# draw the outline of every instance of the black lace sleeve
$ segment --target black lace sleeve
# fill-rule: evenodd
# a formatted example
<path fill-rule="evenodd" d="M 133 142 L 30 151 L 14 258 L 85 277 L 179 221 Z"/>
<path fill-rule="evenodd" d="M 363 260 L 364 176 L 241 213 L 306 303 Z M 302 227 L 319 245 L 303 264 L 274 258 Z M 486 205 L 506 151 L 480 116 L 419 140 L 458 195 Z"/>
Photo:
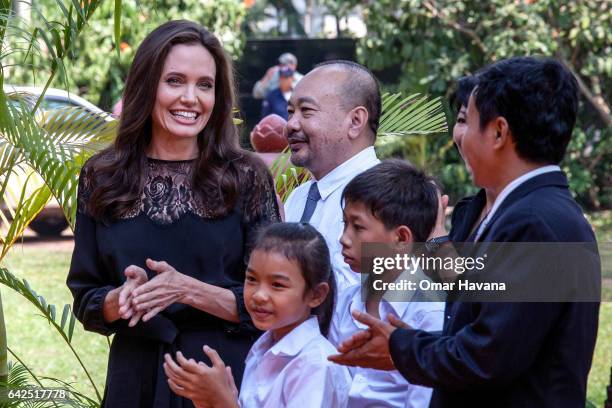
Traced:
<path fill-rule="evenodd" d="M 102 311 L 105 297 L 110 290 L 115 288 L 110 284 L 111 280 L 104 272 L 104 268 L 99 265 L 99 258 L 97 253 L 96 232 L 96 222 L 87 212 L 87 203 L 93 187 L 93 166 L 86 164 L 82 169 L 79 180 L 76 224 L 74 236 L 75 244 L 70 268 L 66 282 L 74 298 L 74 312 L 78 320 L 82 322 L 85 329 L 105 335 L 109 335 L 115 332 L 115 328 L 105 323 Z"/>
<path fill-rule="evenodd" d="M 264 163 L 257 163 L 247 170 L 249 184 L 244 199 L 244 205 L 242 213 L 245 232 L 246 244 L 245 255 L 249 255 L 259 228 L 268 224 L 281 221 L 276 193 L 273 178 Z"/>

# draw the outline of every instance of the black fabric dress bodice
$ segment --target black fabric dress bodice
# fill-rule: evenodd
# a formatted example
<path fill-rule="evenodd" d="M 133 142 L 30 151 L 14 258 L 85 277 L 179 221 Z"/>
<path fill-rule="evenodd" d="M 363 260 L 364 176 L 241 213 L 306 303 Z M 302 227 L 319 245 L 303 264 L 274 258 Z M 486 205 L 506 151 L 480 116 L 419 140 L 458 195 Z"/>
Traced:
<path fill-rule="evenodd" d="M 195 161 L 165 161 L 148 159 L 146 180 L 139 201 L 119 218 L 109 223 L 100 222 L 92 217 L 87 209 L 90 196 L 96 184 L 96 173 L 93 165 L 86 164 L 81 174 L 79 189 L 79 204 L 75 234 L 75 247 L 67 283 L 74 297 L 74 312 L 86 329 L 105 335 L 115 334 L 110 351 L 104 401 L 104 407 L 160 407 L 192 407 L 191 402 L 172 394 L 162 367 L 164 352 L 173 354 L 179 350 L 188 357 L 209 363 L 202 350 L 205 344 L 217 350 L 227 365 L 231 366 L 237 382 L 241 381 L 246 354 L 259 333 L 253 326 L 244 306 L 243 293 L 244 276 L 248 249 L 257 228 L 263 224 L 280 220 L 272 179 L 259 177 L 253 166 L 263 166 L 257 161 L 243 167 L 243 174 L 250 188 L 243 192 L 235 209 L 222 216 L 217 216 L 213 203 L 194 192 L 191 182 Z M 175 303 L 147 322 L 140 322 L 131 329 L 123 319 L 108 325 L 103 319 L 102 308 L 107 293 L 125 282 L 123 272 L 128 265 L 137 265 L 145 269 L 146 258 L 167 262 L 180 272 L 206 283 L 231 290 L 236 297 L 240 322 L 232 323 L 187 305 Z M 148 270 L 149 279 L 154 278 L 154 273 Z"/>

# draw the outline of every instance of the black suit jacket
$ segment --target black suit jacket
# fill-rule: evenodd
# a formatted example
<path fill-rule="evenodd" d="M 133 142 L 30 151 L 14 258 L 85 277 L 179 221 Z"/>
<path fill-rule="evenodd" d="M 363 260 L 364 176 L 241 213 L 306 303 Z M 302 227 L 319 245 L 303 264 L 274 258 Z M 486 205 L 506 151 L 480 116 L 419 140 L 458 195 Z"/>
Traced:
<path fill-rule="evenodd" d="M 390 338 L 390 351 L 396 367 L 411 383 L 434 387 L 430 407 L 584 407 L 588 374 L 591 364 L 598 324 L 599 303 L 459 303 L 447 303 L 444 329 L 441 335 L 418 330 L 397 329 Z M 523 183 L 506 198 L 483 232 L 480 241 L 491 242 L 595 242 L 594 233 L 571 196 L 565 176 L 560 171 L 537 176 Z M 463 202 L 454 218 L 454 240 L 465 240 L 484 203 L 483 191 L 472 199 Z M 529 273 L 528 268 L 517 267 L 517 273 Z"/>

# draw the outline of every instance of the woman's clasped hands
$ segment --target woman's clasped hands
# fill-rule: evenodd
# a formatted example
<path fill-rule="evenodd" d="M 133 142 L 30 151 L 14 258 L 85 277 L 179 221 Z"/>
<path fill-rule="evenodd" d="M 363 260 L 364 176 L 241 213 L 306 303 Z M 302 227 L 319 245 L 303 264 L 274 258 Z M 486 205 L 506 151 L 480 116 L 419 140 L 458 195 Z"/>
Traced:
<path fill-rule="evenodd" d="M 135 265 L 128 266 L 124 272 L 126 278 L 119 295 L 119 314 L 122 319 L 129 320 L 129 326 L 133 327 L 141 320 L 146 322 L 173 303 L 180 302 L 186 295 L 189 277 L 179 272 L 166 262 L 147 259 L 146 266 L 158 275 L 149 280 L 144 269 Z"/>

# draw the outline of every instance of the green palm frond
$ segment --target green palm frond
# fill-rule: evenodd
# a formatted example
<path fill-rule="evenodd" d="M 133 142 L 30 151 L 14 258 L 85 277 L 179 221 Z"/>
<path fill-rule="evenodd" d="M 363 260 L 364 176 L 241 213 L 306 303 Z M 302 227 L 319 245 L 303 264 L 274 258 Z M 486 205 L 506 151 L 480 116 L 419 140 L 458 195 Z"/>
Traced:
<path fill-rule="evenodd" d="M 113 136 L 117 124 L 85 111 L 74 110 L 41 115 L 36 113 L 46 90 L 58 74 L 67 85 L 64 59 L 73 53 L 77 39 L 100 4 L 103 0 L 54 0 L 63 17 L 51 21 L 39 13 L 36 7 L 31 8 L 40 23 L 37 27 L 31 27 L 11 13 L 12 0 L 0 0 L 0 238 L 2 246 L 1 260 L 25 227 L 53 196 L 57 199 L 70 223 L 73 227 L 76 211 L 76 192 L 79 169 L 92 152 L 105 145 Z M 43 297 L 37 295 L 24 280 L 20 281 L 6 270 L 0 269 L 0 283 L 14 290 L 33 304 L 60 334 L 85 371 L 97 396 L 97 402 L 83 396 L 79 399 L 83 406 L 100 406 L 101 395 L 71 342 L 76 319 L 69 306 L 64 307 L 61 317 L 57 316 L 55 306 L 47 304 Z M 33 53 L 40 54 L 45 64 L 36 69 L 42 69 L 46 78 L 43 92 L 33 104 L 18 98 L 18 104 L 10 103 L 3 89 L 7 65 L 15 55 L 25 54 L 19 64 L 25 64 Z M 0 298 L 0 380 L 23 381 L 23 369 L 11 367 L 14 378 L 7 370 L 8 352 L 2 306 Z M 122 6 L 120 0 L 115 0 L 115 41 L 119 43 Z M 36 383 L 42 385 L 32 371 L 20 362 Z M 18 406 L 59 406 L 40 403 Z"/>
<path fill-rule="evenodd" d="M 78 107 L 67 107 L 52 112 L 49 116 L 45 117 L 40 138 L 27 148 L 28 156 L 27 162 L 42 178 L 63 210 L 71 228 L 74 228 L 76 217 L 76 206 L 78 175 L 83 164 L 91 155 L 105 147 L 114 139 L 117 125 L 117 121 L 110 119 L 110 115 L 106 114 L 102 115 L 93 113 Z M 31 148 L 38 146 L 36 150 Z"/>
<path fill-rule="evenodd" d="M 387 94 L 383 95 L 381 123 L 379 128 L 376 146 L 379 154 L 384 157 L 394 153 L 400 152 L 404 158 L 423 168 L 427 168 L 427 146 L 431 141 L 431 137 L 448 131 L 448 126 L 440 98 L 429 99 L 417 93 L 405 97 L 399 94 Z"/>
<path fill-rule="evenodd" d="M 8 377 L 7 386 L 13 388 L 23 387 L 29 384 L 29 375 L 28 371 L 25 366 L 18 363 L 14 363 L 10 362 L 9 369 Z"/>
<path fill-rule="evenodd" d="M 40 379 L 45 380 L 50 382 L 55 383 L 57 387 L 65 389 L 70 391 L 70 398 L 75 404 L 79 408 L 100 408 L 100 403 L 80 392 L 75 389 L 75 384 L 56 378 L 44 376 Z"/>
<path fill-rule="evenodd" d="M 101 400 L 101 396 L 88 370 L 77 352 L 72 345 L 72 340 L 76 323 L 76 318 L 69 305 L 66 303 L 62 309 L 61 317 L 57 312 L 57 307 L 53 304 L 48 304 L 45 298 L 32 289 L 28 281 L 24 279 L 20 280 L 5 268 L 0 268 L 0 283 L 10 288 L 27 300 L 40 312 L 42 317 L 58 332 L 79 363 L 84 372 L 88 378 L 99 400 Z"/>
<path fill-rule="evenodd" d="M 76 321 L 75 315 L 71 313 L 70 305 L 64 305 L 61 316 L 58 316 L 56 306 L 47 302 L 44 297 L 40 296 L 31 287 L 27 280 L 24 279 L 20 280 L 5 268 L 0 268 L 0 282 L 15 291 L 37 308 L 42 315 L 49 323 L 55 327 L 67 343 L 71 343 Z"/>
<path fill-rule="evenodd" d="M 79 1 L 73 0 L 67 8 L 65 5 L 66 1 L 56 0 L 56 4 L 62 11 L 64 18 L 63 20 L 48 20 L 35 8 L 32 10 L 38 13 L 39 18 L 43 22 L 42 27 L 35 28 L 32 34 L 33 40 L 38 39 L 45 45 L 51 72 L 43 88 L 43 90 L 34 108 L 37 110 L 44 97 L 44 94 L 51 84 L 58 73 L 62 79 L 64 83 L 68 83 L 66 76 L 66 69 L 64 63 L 64 59 L 72 53 L 76 40 L 97 8 L 104 0 L 83 0 Z M 120 5 L 116 12 L 120 12 L 121 8 Z"/>
<path fill-rule="evenodd" d="M 7 125 L 0 127 L 0 165 L 3 170 L 0 174 L 0 197 L 10 217 L 0 216 L 0 223 L 6 225 L 0 238 L 4 248 L 0 257 L 4 255 L 30 222 L 44 207 L 53 196 L 58 202 L 72 228 L 76 218 L 76 203 L 78 176 L 82 164 L 97 150 L 111 142 L 115 134 L 117 122 L 106 115 L 96 114 L 79 107 L 67 107 L 39 114 L 35 114 L 29 111 L 29 106 L 21 99 L 19 105 L 7 104 L 5 114 L 0 116 Z"/>
<path fill-rule="evenodd" d="M 307 170 L 303 168 L 294 166 L 289 160 L 290 154 L 287 147 L 283 151 L 274 161 L 270 167 L 271 172 L 275 182 L 275 188 L 282 201 L 285 202 L 291 192 L 299 185 L 308 179 L 309 175 Z"/>
<path fill-rule="evenodd" d="M 32 102 L 23 94 L 5 94 L 0 88 L 0 199 L 2 207 L 0 213 L 0 242 L 2 246 L 1 259 L 30 222 L 44 207 L 52 197 L 56 199 L 63 211 L 71 227 L 74 227 L 76 215 L 76 193 L 80 168 L 86 159 L 113 140 L 118 123 L 107 114 L 97 114 L 80 107 L 67 107 L 42 113 L 38 111 L 31 111 Z"/>
<path fill-rule="evenodd" d="M 38 188 L 31 194 L 26 194 L 30 185 L 29 181 L 36 175 L 31 172 L 26 181 L 22 186 L 21 193 L 15 207 L 10 209 L 10 219 L 5 218 L 1 219 L 8 228 L 2 235 L 2 251 L 0 254 L 0 259 L 4 257 L 12 245 L 22 234 L 26 227 L 46 205 L 51 197 L 51 191 L 44 185 Z M 13 191 L 6 189 L 4 204 L 10 203 L 6 199 Z"/>
<path fill-rule="evenodd" d="M 17 390 L 27 388 L 48 388 L 43 385 L 42 380 L 53 380 L 52 378 L 40 377 L 36 376 L 32 369 L 26 365 L 24 361 L 16 355 L 14 351 L 9 348 L 10 354 L 18 361 L 15 363 L 11 361 L 8 365 L 8 376 L 6 382 L 0 382 L 0 386 L 6 389 L 8 395 L 8 390 Z M 0 395 L 0 408 L 60 408 L 65 405 L 52 400 L 43 400 L 39 401 L 31 400 L 30 401 L 7 398 L 3 399 Z M 63 388 L 73 393 L 73 387 L 62 386 Z"/>
<path fill-rule="evenodd" d="M 382 97 L 382 113 L 377 136 L 381 137 L 388 136 L 403 136 L 425 134 L 433 134 L 446 132 L 448 128 L 440 97 L 430 99 L 417 93 L 405 97 L 400 93 L 393 94 L 385 93 Z"/>
<path fill-rule="evenodd" d="M 10 362 L 8 365 L 8 374 L 7 381 L 0 383 L 0 387 L 7 389 L 7 397 L 9 390 L 15 390 L 35 386 L 30 380 L 32 378 L 30 369 L 20 363 L 16 363 Z M 5 398 L 4 400 L 0 396 L 0 408 L 41 408 L 52 407 L 59 408 L 56 403 L 49 401 L 22 401 L 15 399 Z"/>

